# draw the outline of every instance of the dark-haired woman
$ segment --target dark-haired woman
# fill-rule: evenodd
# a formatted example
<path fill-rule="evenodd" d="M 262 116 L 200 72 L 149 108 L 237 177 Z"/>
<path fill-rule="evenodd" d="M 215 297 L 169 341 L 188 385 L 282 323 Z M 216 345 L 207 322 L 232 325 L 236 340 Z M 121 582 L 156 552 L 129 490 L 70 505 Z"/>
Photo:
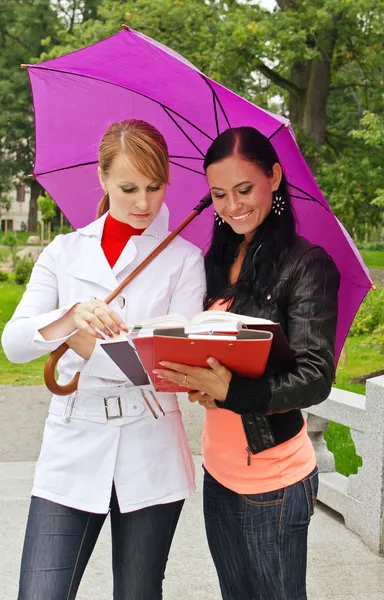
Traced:
<path fill-rule="evenodd" d="M 292 370 L 270 369 L 258 380 L 247 379 L 229 371 L 212 357 L 207 368 L 202 369 L 166 362 L 159 375 L 177 383 L 187 383 L 191 389 L 190 398 L 207 408 L 203 434 L 204 482 L 204 509 L 208 541 L 217 571 L 224 600 L 306 600 L 307 532 L 317 496 L 318 480 L 315 454 L 300 410 L 326 400 L 334 379 L 334 348 L 338 306 L 339 273 L 334 263 L 322 247 L 314 245 L 297 234 L 287 183 L 276 153 L 268 139 L 250 126 L 227 130 L 214 141 L 206 155 L 205 168 L 213 199 L 216 215 L 212 244 L 206 256 L 207 288 L 205 309 L 217 308 L 254 317 L 261 317 L 280 323 L 295 355 L 296 365 Z"/>

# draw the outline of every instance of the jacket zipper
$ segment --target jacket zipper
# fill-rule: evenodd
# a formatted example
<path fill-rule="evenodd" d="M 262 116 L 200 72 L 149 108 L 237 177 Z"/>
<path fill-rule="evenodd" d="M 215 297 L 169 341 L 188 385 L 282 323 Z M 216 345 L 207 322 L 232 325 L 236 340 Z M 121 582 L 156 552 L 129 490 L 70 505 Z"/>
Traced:
<path fill-rule="evenodd" d="M 247 466 L 251 466 L 251 450 L 249 446 L 246 449 L 248 455 L 247 458 Z"/>

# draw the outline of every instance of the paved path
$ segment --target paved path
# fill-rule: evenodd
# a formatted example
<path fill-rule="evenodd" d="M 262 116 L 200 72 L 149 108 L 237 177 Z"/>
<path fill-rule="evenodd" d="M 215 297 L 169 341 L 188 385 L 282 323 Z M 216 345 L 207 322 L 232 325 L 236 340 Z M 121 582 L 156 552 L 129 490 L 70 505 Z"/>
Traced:
<path fill-rule="evenodd" d="M 38 451 L 42 425 L 45 417 L 48 395 L 42 388 L 11 388 L 0 386 L 0 535 L 1 543 L 0 580 L 0 600 L 16 600 L 18 570 L 34 464 Z M 348 531 L 339 517 L 324 507 L 319 506 L 316 511 L 310 533 L 309 547 L 308 600 L 384 600 L 384 558 L 378 557 L 369 551 L 357 536 Z M 186 503 L 169 560 L 165 585 L 164 600 L 219 600 L 220 596 L 212 563 L 205 540 L 201 507 L 201 459 L 197 454 L 195 458 L 198 483 L 198 492 Z M 78 594 L 78 600 L 111 600 L 110 533 L 106 523 Z M 201 416 L 195 407 L 185 406 L 184 418 L 192 449 L 198 454 Z"/>

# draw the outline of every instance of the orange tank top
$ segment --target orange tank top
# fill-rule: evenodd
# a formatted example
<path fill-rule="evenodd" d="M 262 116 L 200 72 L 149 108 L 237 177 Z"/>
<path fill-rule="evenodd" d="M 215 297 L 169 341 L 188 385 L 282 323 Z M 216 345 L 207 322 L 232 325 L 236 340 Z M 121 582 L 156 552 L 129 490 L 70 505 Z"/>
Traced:
<path fill-rule="evenodd" d="M 283 488 L 298 482 L 308 476 L 316 465 L 315 453 L 307 432 L 306 422 L 298 434 L 293 438 L 279 445 L 249 457 L 247 450 L 247 442 L 240 415 L 224 409 L 217 409 L 207 410 L 205 416 L 202 443 L 203 462 L 206 469 L 219 483 L 239 494 L 259 494 Z M 210 308 L 218 310 L 226 310 L 226 305 L 218 301 Z"/>

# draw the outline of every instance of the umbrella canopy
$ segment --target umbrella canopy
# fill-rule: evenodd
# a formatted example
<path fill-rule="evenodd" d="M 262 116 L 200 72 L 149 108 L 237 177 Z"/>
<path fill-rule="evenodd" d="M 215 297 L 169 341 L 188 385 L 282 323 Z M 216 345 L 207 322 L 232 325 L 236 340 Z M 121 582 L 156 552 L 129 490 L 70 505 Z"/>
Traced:
<path fill-rule="evenodd" d="M 297 218 L 299 234 L 320 245 L 333 257 L 341 274 L 336 352 L 338 357 L 357 310 L 372 284 L 367 270 L 350 237 L 335 217 L 302 156 L 288 120 L 257 107 L 207 77 L 180 55 L 150 38 L 128 28 L 105 40 L 59 58 L 28 67 L 32 89 L 35 112 L 36 150 L 34 176 L 53 198 L 75 229 L 85 225 L 95 218 L 96 206 L 102 195 L 96 169 L 98 149 L 102 137 L 109 124 L 128 118 L 142 119 L 150 122 L 162 132 L 169 147 L 171 166 L 171 181 L 166 198 L 171 217 L 170 224 L 172 229 L 185 218 L 208 189 L 202 166 L 206 151 L 217 135 L 229 127 L 253 126 L 270 139 L 276 150 L 286 175 Z M 211 210 L 207 210 L 185 230 L 184 237 L 204 249 L 208 246 L 213 222 Z"/>

